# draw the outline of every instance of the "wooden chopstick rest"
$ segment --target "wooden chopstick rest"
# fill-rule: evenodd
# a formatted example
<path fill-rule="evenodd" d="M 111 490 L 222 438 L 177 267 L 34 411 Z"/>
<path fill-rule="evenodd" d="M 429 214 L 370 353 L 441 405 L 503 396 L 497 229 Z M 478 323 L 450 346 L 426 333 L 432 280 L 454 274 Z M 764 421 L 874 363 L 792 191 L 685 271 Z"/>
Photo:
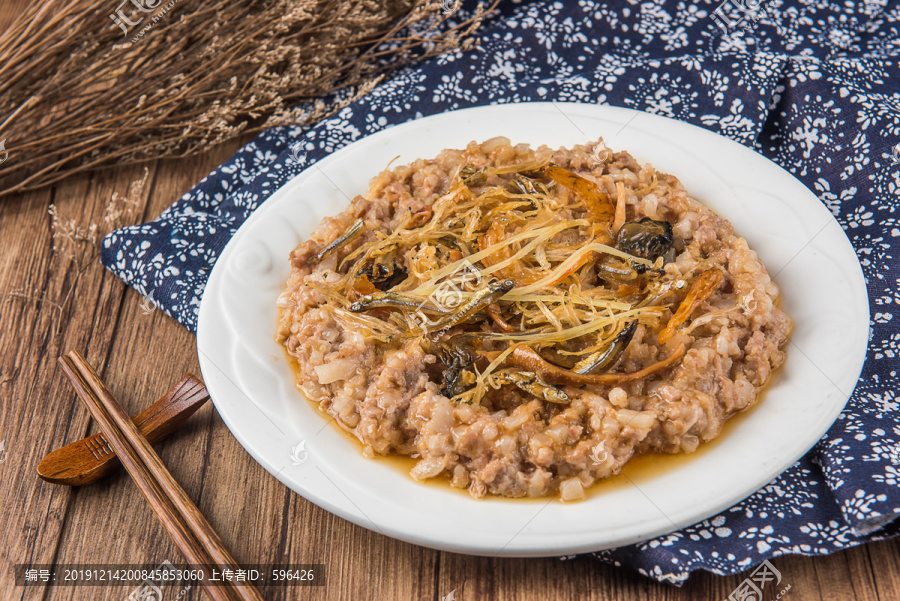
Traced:
<path fill-rule="evenodd" d="M 52 451 L 42 459 L 37 469 L 39 477 L 48 482 L 75 486 L 89 484 L 109 474 L 120 463 L 101 432 Z M 132 420 L 145 437 L 154 445 L 177 429 L 210 398 L 202 381 L 188 373 L 162 397 Z"/>

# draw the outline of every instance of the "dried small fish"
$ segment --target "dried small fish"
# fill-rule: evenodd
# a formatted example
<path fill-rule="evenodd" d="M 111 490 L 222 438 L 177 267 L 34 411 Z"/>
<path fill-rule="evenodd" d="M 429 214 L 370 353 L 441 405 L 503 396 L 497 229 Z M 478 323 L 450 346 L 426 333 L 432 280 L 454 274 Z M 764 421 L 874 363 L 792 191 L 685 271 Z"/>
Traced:
<path fill-rule="evenodd" d="M 477 169 L 471 165 L 466 165 L 459 171 L 459 176 L 464 184 L 468 186 L 480 186 L 487 182 L 487 174 L 483 168 Z"/>
<path fill-rule="evenodd" d="M 546 383 L 536 374 L 532 372 L 517 370 L 505 370 L 497 373 L 497 375 L 501 382 L 509 383 L 534 396 L 549 402 L 560 404 L 565 404 L 570 402 L 570 397 L 563 391 Z"/>
<path fill-rule="evenodd" d="M 596 268 L 598 277 L 618 284 L 632 281 L 638 277 L 638 271 L 631 266 L 612 259 L 608 259 L 597 263 Z"/>
<path fill-rule="evenodd" d="M 364 230 L 364 223 L 363 219 L 359 219 L 354 223 L 342 235 L 330 243 L 317 254 L 309 260 L 310 265 L 314 265 L 318 263 L 331 252 L 344 245 L 353 239 Z"/>
<path fill-rule="evenodd" d="M 512 187 L 522 194 L 533 195 L 539 195 L 543 193 L 538 189 L 534 180 L 522 176 L 518 176 L 509 181 Z"/>
<path fill-rule="evenodd" d="M 665 273 L 663 269 L 656 269 L 629 259 L 626 263 L 614 258 L 605 258 L 596 264 L 596 271 L 598 277 L 612 284 L 621 285 L 635 282 L 639 276 L 646 274 L 650 277 L 661 277 Z"/>
<path fill-rule="evenodd" d="M 361 297 L 358 301 L 353 303 L 349 308 L 351 312 L 361 312 L 375 308 L 387 308 L 406 309 L 415 311 L 420 309 L 424 311 L 446 315 L 452 313 L 451 309 L 432 305 L 418 298 L 394 292 L 378 292 Z"/>
<path fill-rule="evenodd" d="M 499 280 L 491 283 L 475 293 L 453 313 L 433 324 L 432 332 L 443 332 L 465 321 L 512 289 L 515 284 L 513 280 Z"/>
<path fill-rule="evenodd" d="M 653 282 L 647 287 L 645 299 L 635 306 L 640 308 L 654 305 L 667 296 L 677 290 L 681 290 L 686 285 L 686 281 L 681 279 L 676 279 L 659 282 Z"/>
<path fill-rule="evenodd" d="M 636 329 L 637 321 L 631 321 L 613 340 L 606 348 L 600 350 L 579 362 L 574 366 L 573 371 L 579 374 L 593 374 L 602 372 L 612 368 L 621 356 L 631 340 Z"/>

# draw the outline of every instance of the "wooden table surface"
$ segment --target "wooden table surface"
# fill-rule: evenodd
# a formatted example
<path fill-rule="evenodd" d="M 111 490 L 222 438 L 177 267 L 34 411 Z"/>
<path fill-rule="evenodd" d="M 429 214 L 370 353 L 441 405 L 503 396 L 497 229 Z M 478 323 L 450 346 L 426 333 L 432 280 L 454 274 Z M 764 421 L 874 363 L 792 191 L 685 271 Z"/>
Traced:
<path fill-rule="evenodd" d="M 71 219 L 79 229 L 95 224 L 103 233 L 106 208 L 114 193 L 124 197 L 145 172 L 142 165 L 75 177 L 57 186 L 0 202 L 0 439 L 8 452 L 0 466 L 0 520 L 6 541 L 0 548 L 0 600 L 125 599 L 135 586 L 81 587 L 15 587 L 14 564 L 156 564 L 181 561 L 177 551 L 124 471 L 80 489 L 45 483 L 35 475 L 38 463 L 49 451 L 97 431 L 87 412 L 62 377 L 55 360 L 69 349 L 81 349 L 128 411 L 136 415 L 188 371 L 200 375 L 194 336 L 160 311 L 144 314 L 140 296 L 103 268 L 92 244 L 54 237 L 50 206 L 55 204 L 57 229 Z M 344 521 L 291 492 L 257 464 L 232 436 L 210 403 L 172 436 L 157 446 L 162 458 L 240 562 L 258 564 L 281 562 L 326 564 L 326 586 L 262 589 L 265 599 L 366 600 L 442 600 L 455 590 L 454 600 L 722 600 L 728 597 L 744 576 L 721 577 L 698 572 L 681 588 L 657 583 L 626 570 L 606 566 L 588 557 L 573 560 L 485 558 L 439 552 L 394 540 Z M 825 557 L 781 557 L 773 562 L 791 588 L 786 598 L 794 600 L 900 600 L 900 539 L 861 546 Z M 149 163 L 146 183 L 119 221 L 137 224 L 153 218 L 240 146 L 237 141 L 200 157 Z M 4 3 L 0 13 L 1 26 L 23 2 Z M 206 599 L 197 589 L 191 589 L 181 599 Z M 177 592 L 168 588 L 163 599 L 174 599 Z M 766 589 L 767 600 L 777 592 Z"/>

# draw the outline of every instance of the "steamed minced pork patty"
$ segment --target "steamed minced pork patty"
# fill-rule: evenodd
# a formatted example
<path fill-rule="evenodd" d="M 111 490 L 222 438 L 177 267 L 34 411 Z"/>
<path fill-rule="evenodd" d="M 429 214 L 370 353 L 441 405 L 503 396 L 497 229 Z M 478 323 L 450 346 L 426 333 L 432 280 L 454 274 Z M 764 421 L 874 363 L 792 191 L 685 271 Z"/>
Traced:
<path fill-rule="evenodd" d="M 635 453 L 689 453 L 718 435 L 726 419 L 754 405 L 773 372 L 781 365 L 792 322 L 776 305 L 779 291 L 755 253 L 727 222 L 690 196 L 677 179 L 598 143 L 566 149 L 532 148 L 499 137 L 385 171 L 339 215 L 326 218 L 291 254 L 292 272 L 277 303 L 280 315 L 276 338 L 297 362 L 297 387 L 361 441 L 366 456 L 401 454 L 417 459 L 410 475 L 419 480 L 440 477 L 478 498 L 491 494 L 511 497 L 557 495 L 563 500 L 581 499 L 587 486 L 617 473 Z"/>

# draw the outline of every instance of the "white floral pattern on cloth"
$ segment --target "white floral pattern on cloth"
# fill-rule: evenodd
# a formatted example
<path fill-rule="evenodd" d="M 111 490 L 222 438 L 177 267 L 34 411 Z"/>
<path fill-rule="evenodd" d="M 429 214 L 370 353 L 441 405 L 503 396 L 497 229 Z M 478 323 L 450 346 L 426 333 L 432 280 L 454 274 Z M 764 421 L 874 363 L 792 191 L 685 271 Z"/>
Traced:
<path fill-rule="evenodd" d="M 627 566 L 657 580 L 681 584 L 697 568 L 720 574 L 737 573 L 781 554 L 824 554 L 900 533 L 900 453 L 900 326 L 900 218 L 897 211 L 900 183 L 900 4 L 876 1 L 769 0 L 755 22 L 748 20 L 725 36 L 708 16 L 716 5 L 674 1 L 654 5 L 630 0 L 614 6 L 589 0 L 576 3 L 548 2 L 502 4 L 500 14 L 487 22 L 473 50 L 444 55 L 403 70 L 331 118 L 311 128 L 276 128 L 262 133 L 151 223 L 120 229 L 104 239 L 103 264 L 144 295 L 152 292 L 159 306 L 193 332 L 205 282 L 219 253 L 246 217 L 287 180 L 326 155 L 370 133 L 426 115 L 483 104 L 535 101 L 578 101 L 623 106 L 679 119 L 715 131 L 759 151 L 801 179 L 833 213 L 856 249 L 867 280 L 872 314 L 872 336 L 864 371 L 843 414 L 813 451 L 747 500 L 697 525 L 641 543 L 594 554 L 606 563 Z"/>

